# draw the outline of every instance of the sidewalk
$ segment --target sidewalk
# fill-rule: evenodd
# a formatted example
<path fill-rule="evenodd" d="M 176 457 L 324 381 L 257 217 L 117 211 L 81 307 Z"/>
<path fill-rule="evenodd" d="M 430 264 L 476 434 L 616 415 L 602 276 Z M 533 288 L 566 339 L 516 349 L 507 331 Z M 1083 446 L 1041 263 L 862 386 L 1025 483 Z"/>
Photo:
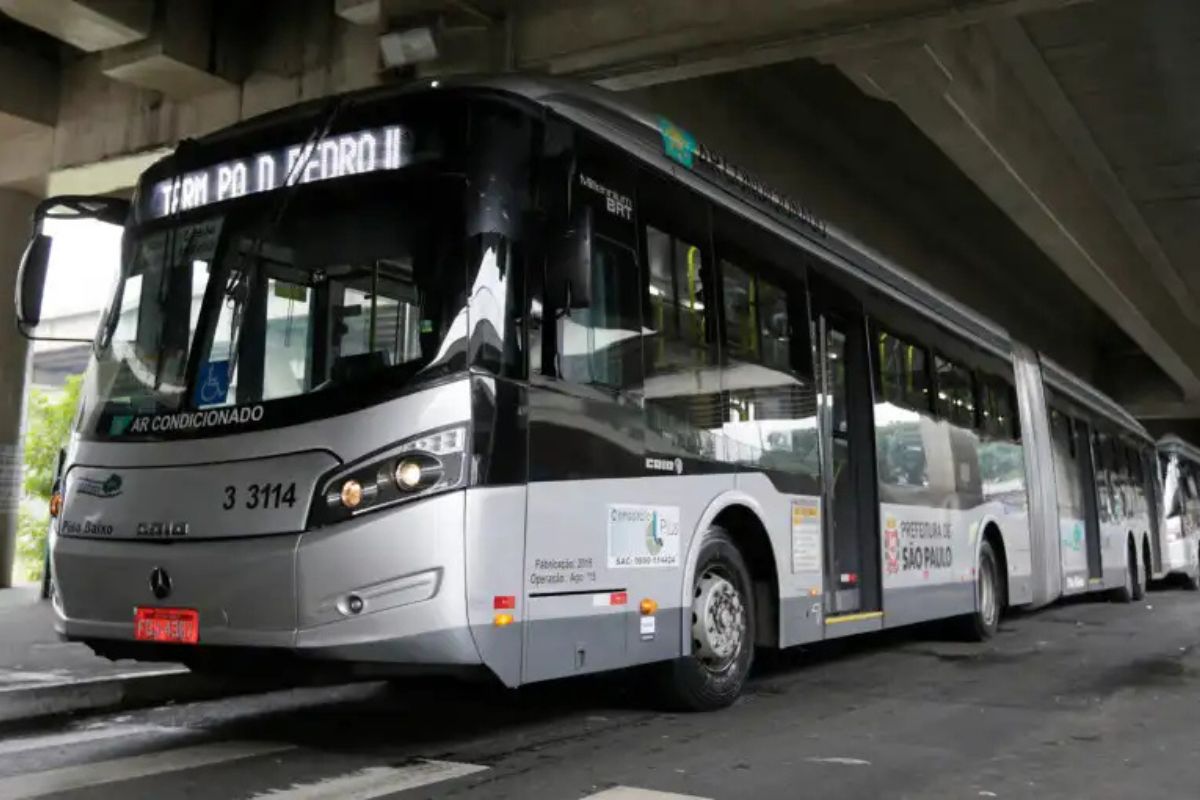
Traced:
<path fill-rule="evenodd" d="M 53 629 L 53 610 L 49 602 L 40 600 L 37 586 L 0 589 L 0 722 L 60 713 L 189 699 L 220 694 L 221 688 L 216 681 L 191 674 L 185 668 L 167 664 L 144 664 L 132 661 L 112 661 L 96 656 L 84 644 L 60 642 Z"/>

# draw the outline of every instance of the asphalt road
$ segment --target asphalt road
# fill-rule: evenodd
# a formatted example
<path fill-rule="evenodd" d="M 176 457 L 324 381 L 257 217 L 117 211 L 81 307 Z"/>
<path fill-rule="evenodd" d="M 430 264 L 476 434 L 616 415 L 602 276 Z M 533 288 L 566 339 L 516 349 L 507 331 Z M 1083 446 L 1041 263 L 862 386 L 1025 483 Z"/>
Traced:
<path fill-rule="evenodd" d="M 661 714 L 639 692 L 639 676 L 561 682 L 517 692 L 454 686 L 360 684 L 166 707 L 0 730 L 0 798 L 20 797 L 295 798 L 583 798 L 666 800 L 680 795 L 699 798 L 898 797 L 965 798 L 1139 798 L 1200 797 L 1200 594 L 1164 589 L 1129 607 L 1094 601 L 1068 604 L 1006 620 L 997 639 L 984 646 L 941 639 L 931 630 L 910 630 L 798 651 L 761 663 L 746 696 L 728 711 L 703 715 Z"/>

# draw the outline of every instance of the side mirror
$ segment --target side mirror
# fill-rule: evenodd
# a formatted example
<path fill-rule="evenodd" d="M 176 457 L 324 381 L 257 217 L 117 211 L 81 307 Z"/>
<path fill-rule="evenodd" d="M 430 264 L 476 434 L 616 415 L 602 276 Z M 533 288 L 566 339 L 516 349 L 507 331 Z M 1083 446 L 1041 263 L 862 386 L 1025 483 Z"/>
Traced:
<path fill-rule="evenodd" d="M 79 270 L 97 270 L 95 260 L 87 263 L 67 263 L 71 257 L 52 259 L 55 237 L 62 236 L 70 238 L 76 222 L 104 223 L 121 227 L 127 219 L 130 209 L 130 202 L 124 198 L 77 196 L 60 196 L 41 201 L 33 214 L 33 232 L 19 265 L 15 298 L 15 313 L 18 330 L 28 339 L 45 338 L 62 341 L 92 341 L 76 336 L 55 335 L 47 336 L 35 335 L 35 330 L 42 322 L 42 308 L 52 262 L 56 263 L 55 270 L 66 274 L 49 281 L 50 285 L 63 285 L 64 277 L 67 282 L 80 280 L 72 272 Z"/>
<path fill-rule="evenodd" d="M 549 252 L 549 280 L 557 306 L 568 309 L 588 308 L 591 304 L 592 280 L 592 209 L 584 204 L 577 204 L 567 228 L 556 241 L 552 242 Z"/>
<path fill-rule="evenodd" d="M 51 237 L 39 232 L 32 236 L 22 257 L 17 276 L 18 288 L 16 299 L 16 317 L 18 328 L 24 336 L 29 337 L 33 328 L 37 326 L 41 319 L 41 310 L 46 277 L 52 243 Z"/>

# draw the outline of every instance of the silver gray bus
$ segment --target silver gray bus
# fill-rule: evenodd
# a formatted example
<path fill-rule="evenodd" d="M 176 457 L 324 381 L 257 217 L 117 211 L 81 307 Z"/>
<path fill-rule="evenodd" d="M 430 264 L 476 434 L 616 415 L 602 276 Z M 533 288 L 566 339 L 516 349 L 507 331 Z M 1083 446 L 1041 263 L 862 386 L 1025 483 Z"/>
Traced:
<path fill-rule="evenodd" d="M 1137 422 L 1104 396 L 767 185 L 667 120 L 629 110 L 610 94 L 554 81 L 509 77 L 388 87 L 280 111 L 181 145 L 141 177 L 133 201 L 64 197 L 44 202 L 21 271 L 17 305 L 22 329 L 36 335 L 51 241 L 40 228 L 55 215 L 118 220 L 124 227 L 121 273 L 97 335 L 64 471 L 51 557 L 57 629 L 106 656 L 179 661 L 198 669 L 238 669 L 257 664 L 343 664 L 362 674 L 481 669 L 508 685 L 654 663 L 667 695 L 688 708 L 719 708 L 739 694 L 757 647 L 779 648 L 945 618 L 976 639 L 993 635 L 1005 607 L 1042 605 L 1068 594 L 1105 590 L 1128 602 L 1161 567 L 1153 443 Z"/>
<path fill-rule="evenodd" d="M 1165 575 L 1182 576 L 1187 587 L 1194 590 L 1200 588 L 1200 449 L 1174 435 L 1167 435 L 1158 440 L 1159 467 L 1163 490 L 1163 510 L 1164 544 L 1162 570 Z"/>

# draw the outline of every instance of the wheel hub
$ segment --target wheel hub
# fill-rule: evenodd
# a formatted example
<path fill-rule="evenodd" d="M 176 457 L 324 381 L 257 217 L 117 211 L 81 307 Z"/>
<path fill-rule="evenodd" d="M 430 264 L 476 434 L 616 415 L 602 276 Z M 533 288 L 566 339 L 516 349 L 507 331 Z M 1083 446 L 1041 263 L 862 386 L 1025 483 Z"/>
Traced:
<path fill-rule="evenodd" d="M 724 577 L 707 572 L 697 586 L 693 604 L 693 634 L 695 654 L 702 660 L 711 664 L 724 665 L 736 658 L 742 646 L 746 628 L 745 608 L 737 588 Z"/>
<path fill-rule="evenodd" d="M 994 580 L 991 569 L 985 564 L 980 571 L 980 579 L 979 584 L 980 598 L 979 603 L 982 617 L 986 625 L 991 626 L 995 620 L 996 604 Z"/>

